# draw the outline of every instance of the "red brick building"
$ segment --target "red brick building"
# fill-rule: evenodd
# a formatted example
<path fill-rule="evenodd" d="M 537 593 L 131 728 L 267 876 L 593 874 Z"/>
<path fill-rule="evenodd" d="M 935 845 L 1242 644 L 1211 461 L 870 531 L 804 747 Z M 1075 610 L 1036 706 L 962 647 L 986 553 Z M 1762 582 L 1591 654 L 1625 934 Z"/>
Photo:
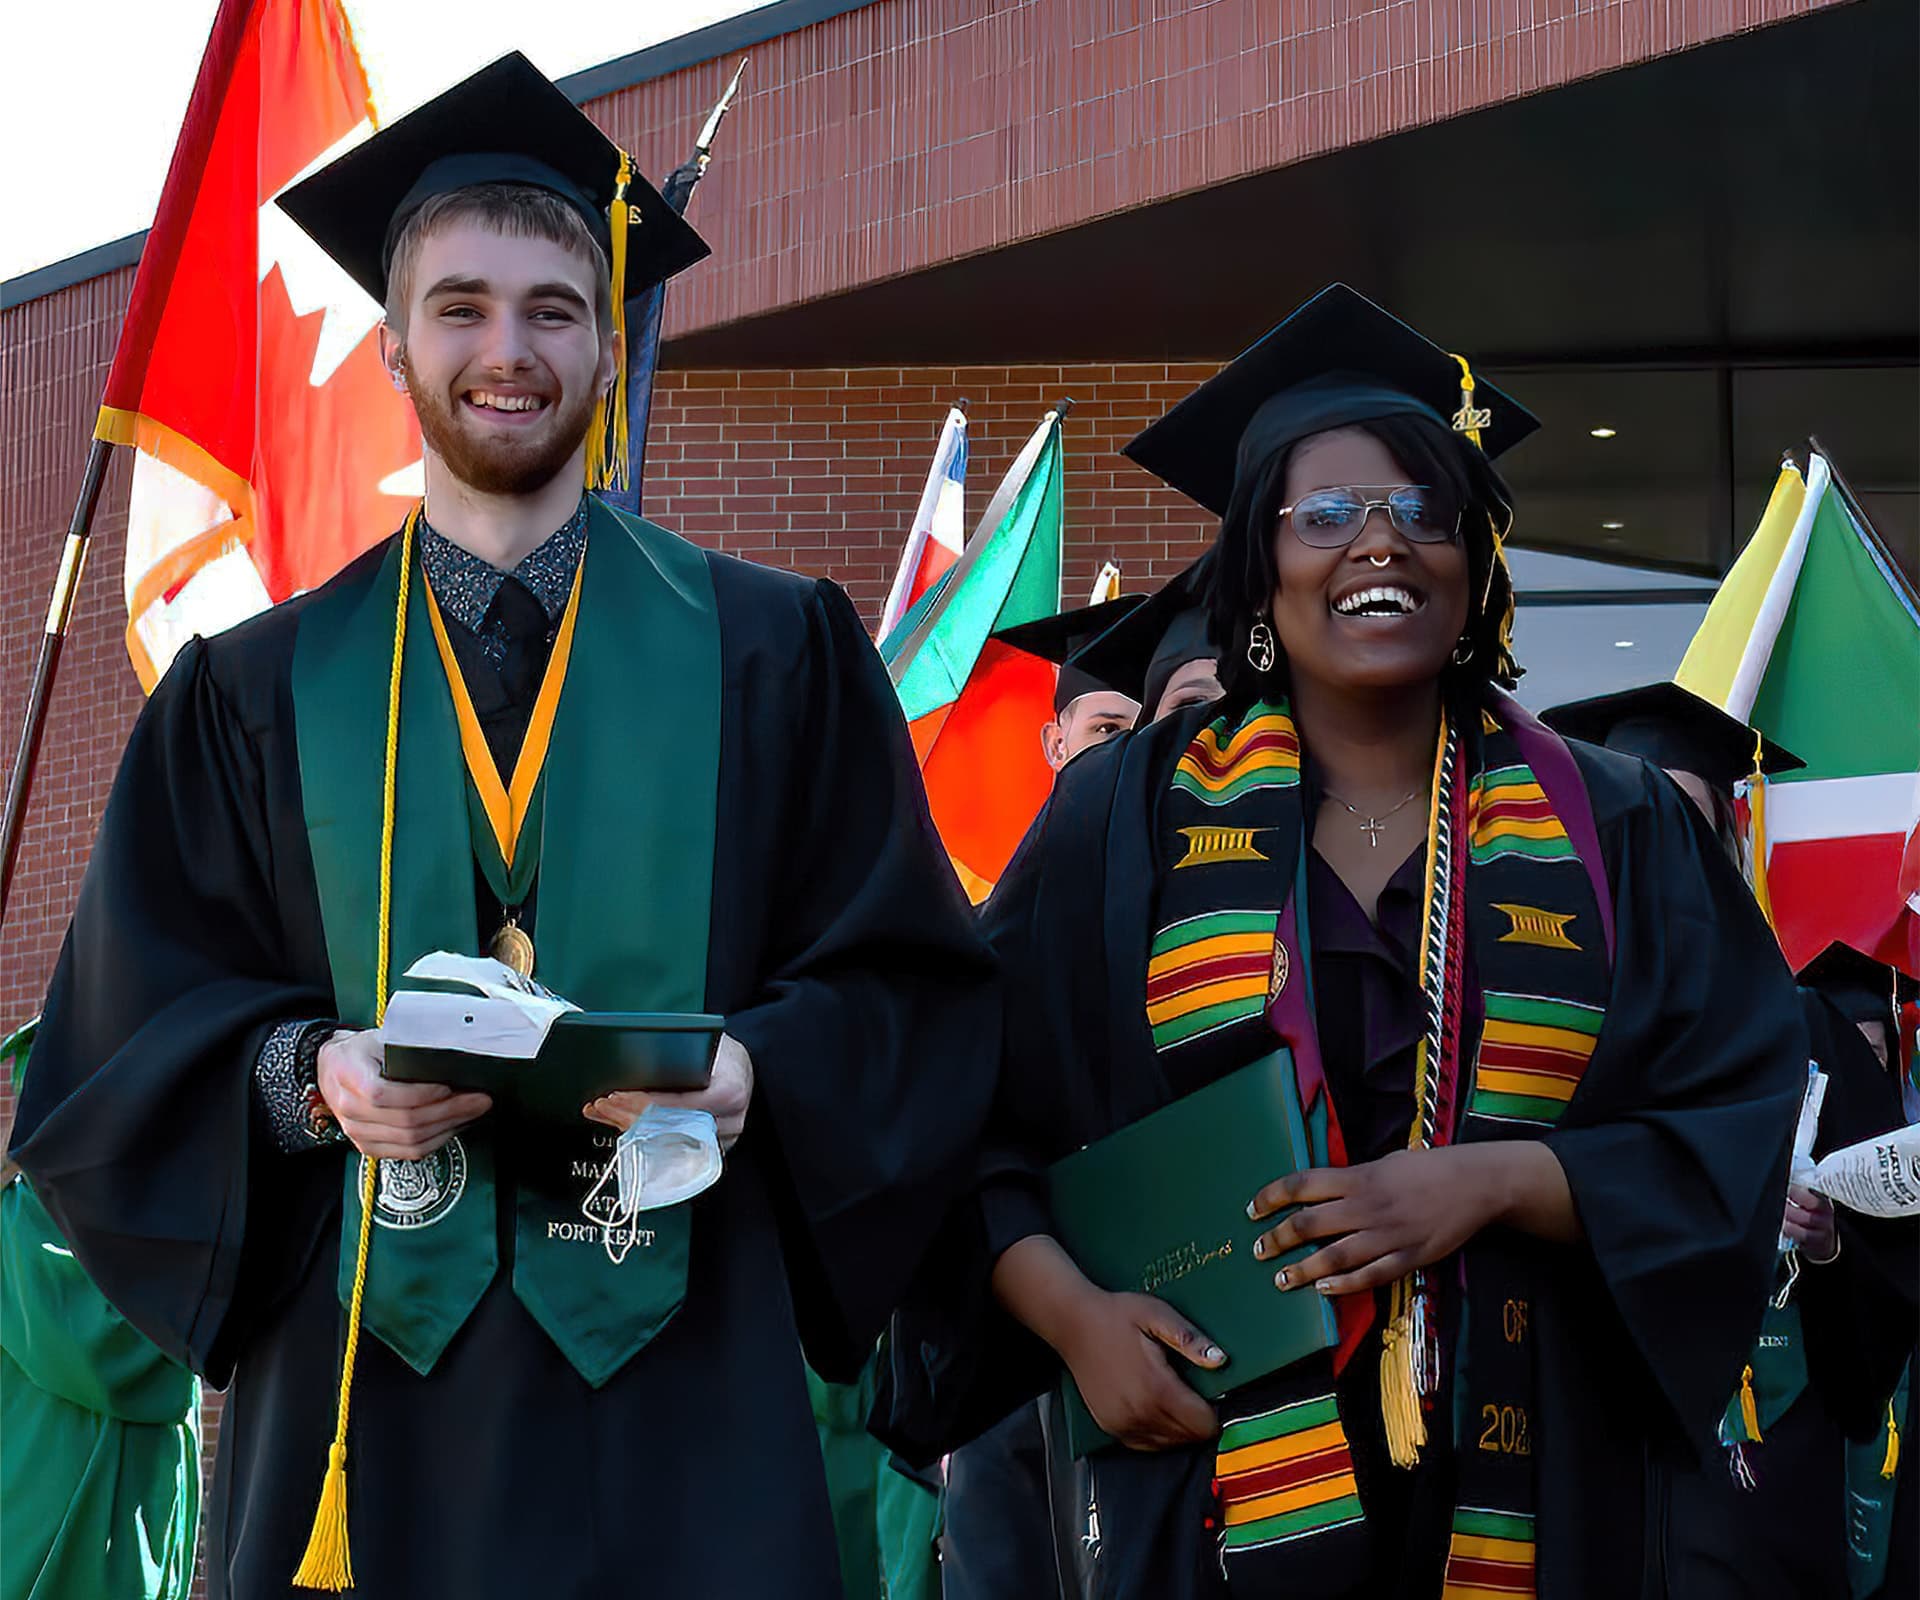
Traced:
<path fill-rule="evenodd" d="M 1068 593 L 1112 556 L 1136 586 L 1185 562 L 1208 532 L 1202 516 L 1113 453 L 1123 440 L 1323 281 L 1342 277 L 1465 351 L 1518 390 L 1550 426 L 1513 461 L 1525 544 L 1720 573 L 1753 520 L 1782 447 L 1820 432 L 1911 569 L 1916 553 L 1916 157 L 1912 121 L 1917 19 L 1906 0 L 1078 0 L 786 0 L 578 76 L 568 87 L 657 176 L 676 163 L 740 52 L 753 69 L 692 212 L 715 255 L 673 286 L 650 449 L 647 512 L 704 543 L 838 579 L 876 615 L 947 403 L 969 400 L 976 508 L 1048 403 L 1070 394 Z M 0 734 L 11 751 L 57 554 L 139 248 L 135 238 L 8 282 L 0 315 Z M 0 1020 L 36 1009 L 138 695 L 121 640 L 126 470 L 111 473 L 0 946 Z"/>

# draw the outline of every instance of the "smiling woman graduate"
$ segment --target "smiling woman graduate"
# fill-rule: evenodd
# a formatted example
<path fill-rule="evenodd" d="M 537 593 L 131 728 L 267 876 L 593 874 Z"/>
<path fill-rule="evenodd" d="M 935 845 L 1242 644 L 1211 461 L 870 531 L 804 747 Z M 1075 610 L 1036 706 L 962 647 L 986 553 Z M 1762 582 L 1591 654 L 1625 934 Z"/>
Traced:
<path fill-rule="evenodd" d="M 1058 1359 L 1119 1449 L 1088 1457 L 1074 1514 L 1098 1535 L 1086 1589 L 1103 1597 L 1539 1595 L 1612 1599 L 1658 1585 L 1659 1462 L 1705 1445 L 1763 1308 L 1805 1046 L 1791 979 L 1743 884 L 1671 781 L 1638 760 L 1562 741 L 1511 699 L 1510 587 L 1501 548 L 1513 508 L 1491 459 L 1536 426 L 1525 411 L 1455 358 L 1344 286 L 1321 293 L 1135 441 L 1127 454 L 1223 517 L 1207 594 L 1226 698 L 1167 718 L 1075 763 L 984 919 L 1008 981 L 1000 1149 L 1015 1153 L 984 1186 L 977 1219 L 999 1308 L 929 1295 L 897 1324 L 888 1423 L 920 1451 L 972 1429 Z M 1313 1251 L 1276 1275 L 1271 1294 L 1333 1297 L 1339 1347 L 1233 1389 L 1215 1410 L 1179 1380 L 1182 1368 L 1234 1359 L 1158 1300 L 1094 1287 L 1053 1238 L 1037 1168 L 1263 1056 L 1287 1042 L 1316 1162 L 1233 1201 L 1261 1222 L 1256 1255 Z"/>

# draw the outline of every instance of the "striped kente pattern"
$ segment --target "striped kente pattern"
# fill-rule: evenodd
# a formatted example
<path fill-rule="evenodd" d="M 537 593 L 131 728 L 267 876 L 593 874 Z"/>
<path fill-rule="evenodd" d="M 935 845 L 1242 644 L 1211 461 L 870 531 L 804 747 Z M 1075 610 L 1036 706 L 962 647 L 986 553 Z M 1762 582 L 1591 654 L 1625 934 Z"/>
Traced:
<path fill-rule="evenodd" d="M 1455 1512 L 1441 1600 L 1511 1600 L 1535 1595 L 1535 1557 L 1534 1518 L 1530 1515 L 1459 1506 Z"/>
<path fill-rule="evenodd" d="M 1227 1554 L 1295 1540 L 1357 1522 L 1363 1515 L 1348 1442 L 1338 1417 L 1335 1398 L 1330 1394 L 1225 1424 L 1217 1449 L 1216 1480 L 1223 1516 L 1223 1548 Z"/>
<path fill-rule="evenodd" d="M 1179 761 L 1171 784 L 1209 806 L 1224 806 L 1255 790 L 1296 786 L 1300 780 L 1300 746 L 1292 717 L 1282 708 L 1263 704 L 1231 733 L 1224 716 L 1201 730 Z"/>
<path fill-rule="evenodd" d="M 1157 1050 L 1165 1050 L 1262 1012 L 1268 1000 L 1278 913 L 1268 910 L 1220 910 L 1180 921 L 1160 931 L 1152 942 L 1147 979 L 1147 1012 Z"/>
<path fill-rule="evenodd" d="M 1511 856 L 1522 856 L 1541 861 L 1578 860 L 1565 829 L 1554 813 L 1543 790 L 1528 765 L 1518 764 L 1483 772 L 1476 777 L 1469 800 L 1470 855 L 1476 865 Z"/>
<path fill-rule="evenodd" d="M 1498 1120 L 1556 1124 L 1580 1082 L 1593 1053 L 1605 1017 L 1602 1008 L 1564 1000 L 1488 990 L 1484 996 L 1487 1011 L 1469 1113 Z"/>

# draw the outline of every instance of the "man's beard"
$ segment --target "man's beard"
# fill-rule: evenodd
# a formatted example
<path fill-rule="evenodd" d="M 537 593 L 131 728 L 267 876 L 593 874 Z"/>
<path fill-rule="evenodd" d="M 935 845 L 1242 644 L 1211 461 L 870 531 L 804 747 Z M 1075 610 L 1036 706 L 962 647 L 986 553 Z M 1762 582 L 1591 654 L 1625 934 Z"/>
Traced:
<path fill-rule="evenodd" d="M 482 494 L 523 497 L 543 489 L 569 464 L 590 427 L 595 400 L 591 392 L 562 400 L 527 438 L 500 437 L 478 438 L 465 425 L 456 401 L 439 392 L 417 388 L 409 371 L 407 385 L 426 446 L 438 456 L 457 480 Z"/>

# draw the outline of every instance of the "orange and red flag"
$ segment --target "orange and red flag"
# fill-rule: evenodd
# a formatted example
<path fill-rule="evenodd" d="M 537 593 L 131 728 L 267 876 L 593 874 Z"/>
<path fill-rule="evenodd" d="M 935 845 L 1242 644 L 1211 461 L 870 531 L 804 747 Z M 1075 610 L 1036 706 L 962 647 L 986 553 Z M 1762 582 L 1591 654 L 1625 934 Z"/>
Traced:
<path fill-rule="evenodd" d="M 339 0 L 222 0 L 139 268 L 95 433 L 137 452 L 126 546 L 127 648 L 144 687 L 151 688 L 181 645 L 195 634 L 214 632 L 322 581 L 391 528 L 417 484 L 420 450 L 412 412 L 390 384 L 377 356 L 378 309 L 272 205 L 275 194 L 372 131 L 374 116 L 368 82 Z"/>

